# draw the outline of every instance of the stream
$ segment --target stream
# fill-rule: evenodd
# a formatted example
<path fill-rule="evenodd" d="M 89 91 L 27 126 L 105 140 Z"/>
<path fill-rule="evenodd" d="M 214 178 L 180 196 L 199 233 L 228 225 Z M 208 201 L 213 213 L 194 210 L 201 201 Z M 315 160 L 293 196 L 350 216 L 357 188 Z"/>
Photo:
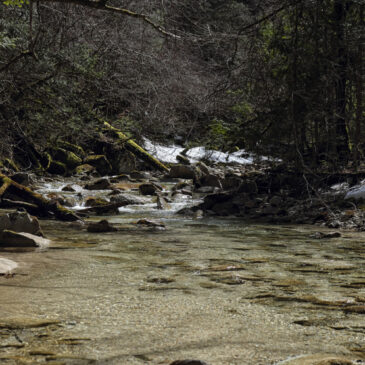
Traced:
<path fill-rule="evenodd" d="M 0 276 L 0 364 L 169 364 L 176 359 L 201 359 L 211 365 L 246 364 L 315 364 L 298 360 L 310 355 L 328 354 L 349 360 L 340 364 L 365 364 L 365 233 L 343 232 L 342 237 L 329 239 L 312 239 L 311 234 L 316 231 L 329 232 L 325 227 L 253 224 L 234 218 L 189 218 L 174 214 L 179 208 L 197 202 L 186 196 L 167 211 L 155 209 L 155 203 L 123 207 L 118 215 L 102 216 L 120 230 L 107 233 L 89 233 L 73 224 L 48 220 L 41 220 L 42 231 L 54 242 L 47 250 L 15 249 L 1 249 L 1 256 L 19 262 L 19 268 L 13 277 Z M 134 224 L 140 217 L 164 222 L 166 230 Z M 42 184 L 40 192 L 59 192 L 65 181 Z M 68 194 L 75 199 L 75 209 L 81 209 L 80 197 L 91 193 L 80 189 Z M 86 221 L 97 221 L 102 218 L 93 216 Z"/>

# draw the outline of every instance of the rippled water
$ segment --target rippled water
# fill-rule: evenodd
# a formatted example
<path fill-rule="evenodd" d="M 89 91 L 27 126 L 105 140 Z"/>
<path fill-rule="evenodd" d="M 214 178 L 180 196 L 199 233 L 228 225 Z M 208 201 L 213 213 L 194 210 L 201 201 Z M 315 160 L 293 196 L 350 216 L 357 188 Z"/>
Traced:
<path fill-rule="evenodd" d="M 6 364 L 20 363 L 77 364 L 92 363 L 109 364 L 168 364 L 176 359 L 193 358 L 204 360 L 210 364 L 276 364 L 286 359 L 306 354 L 326 353 L 342 355 L 360 362 L 365 358 L 365 271 L 365 236 L 359 233 L 344 233 L 340 238 L 316 240 L 309 236 L 319 227 L 257 225 L 236 219 L 198 219 L 186 218 L 153 209 L 152 202 L 149 208 L 121 210 L 119 216 L 105 217 L 119 228 L 118 232 L 91 234 L 81 229 L 70 228 L 67 223 L 44 221 L 42 225 L 47 236 L 54 240 L 52 247 L 45 251 L 1 252 L 1 256 L 19 261 L 19 273 L 11 278 L 0 277 L 0 362 Z M 140 227 L 133 223 L 140 217 L 158 219 L 166 224 L 166 231 Z"/>

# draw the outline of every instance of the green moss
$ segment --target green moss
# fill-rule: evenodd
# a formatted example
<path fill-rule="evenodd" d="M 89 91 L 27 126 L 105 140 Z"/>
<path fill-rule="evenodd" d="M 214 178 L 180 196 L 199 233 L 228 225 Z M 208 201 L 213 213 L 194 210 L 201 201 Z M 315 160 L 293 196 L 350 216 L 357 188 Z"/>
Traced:
<path fill-rule="evenodd" d="M 107 130 L 110 131 L 114 132 L 115 136 L 119 139 L 121 143 L 125 144 L 125 147 L 135 154 L 135 155 L 148 163 L 153 166 L 163 171 L 169 171 L 169 169 L 163 164 L 147 152 L 145 150 L 132 140 L 130 139 L 123 133 L 106 122 L 104 122 L 104 125 Z"/>
<path fill-rule="evenodd" d="M 91 156 L 87 156 L 84 160 L 84 164 L 88 164 L 95 167 L 99 174 L 103 175 L 107 175 L 111 173 L 112 171 L 112 167 L 105 155 L 89 155 Z"/>
<path fill-rule="evenodd" d="M 78 165 L 82 164 L 82 159 L 75 154 L 74 152 L 68 151 L 62 148 L 54 147 L 50 149 L 50 152 L 53 158 L 58 161 L 64 163 L 69 170 L 73 170 Z"/>
<path fill-rule="evenodd" d="M 19 168 L 14 161 L 8 158 L 6 158 L 3 163 L 3 166 L 7 168 L 11 169 L 17 172 L 19 171 Z"/>
<path fill-rule="evenodd" d="M 40 161 L 42 165 L 45 170 L 48 170 L 52 161 L 52 158 L 50 154 L 46 152 L 42 155 L 42 156 Z"/>
<path fill-rule="evenodd" d="M 95 168 L 89 164 L 83 164 L 78 166 L 77 166 L 75 170 L 75 173 L 81 175 L 83 174 L 92 172 Z"/>
<path fill-rule="evenodd" d="M 65 150 L 72 152 L 78 156 L 82 157 L 83 159 L 86 155 L 86 154 L 82 147 L 65 141 L 58 141 L 57 144 L 59 147 Z"/>

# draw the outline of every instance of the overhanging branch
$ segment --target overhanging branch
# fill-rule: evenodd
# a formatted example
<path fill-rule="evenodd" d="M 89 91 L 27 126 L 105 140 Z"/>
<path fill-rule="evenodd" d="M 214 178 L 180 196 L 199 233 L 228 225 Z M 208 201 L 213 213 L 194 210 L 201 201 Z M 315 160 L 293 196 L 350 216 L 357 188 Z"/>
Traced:
<path fill-rule="evenodd" d="M 107 2 L 109 0 L 99 0 L 95 1 L 91 0 L 39 0 L 42 2 L 50 2 L 67 3 L 71 3 L 100 10 L 108 11 L 125 15 L 126 16 L 137 18 L 147 23 L 160 33 L 166 36 L 171 37 L 178 39 L 181 37 L 165 30 L 162 26 L 155 22 L 146 15 L 142 13 L 133 12 L 133 11 L 123 8 L 116 7 L 108 5 Z"/>

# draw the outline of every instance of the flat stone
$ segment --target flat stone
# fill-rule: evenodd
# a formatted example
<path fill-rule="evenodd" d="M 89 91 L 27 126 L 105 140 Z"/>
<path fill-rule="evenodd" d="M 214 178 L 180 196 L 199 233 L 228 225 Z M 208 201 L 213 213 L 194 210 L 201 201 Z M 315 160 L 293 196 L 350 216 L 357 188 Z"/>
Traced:
<path fill-rule="evenodd" d="M 21 232 L 16 232 L 9 230 L 4 230 L 0 235 L 0 247 L 35 247 L 44 248 L 48 247 L 51 241 L 42 237 L 34 235 L 29 233 Z"/>

